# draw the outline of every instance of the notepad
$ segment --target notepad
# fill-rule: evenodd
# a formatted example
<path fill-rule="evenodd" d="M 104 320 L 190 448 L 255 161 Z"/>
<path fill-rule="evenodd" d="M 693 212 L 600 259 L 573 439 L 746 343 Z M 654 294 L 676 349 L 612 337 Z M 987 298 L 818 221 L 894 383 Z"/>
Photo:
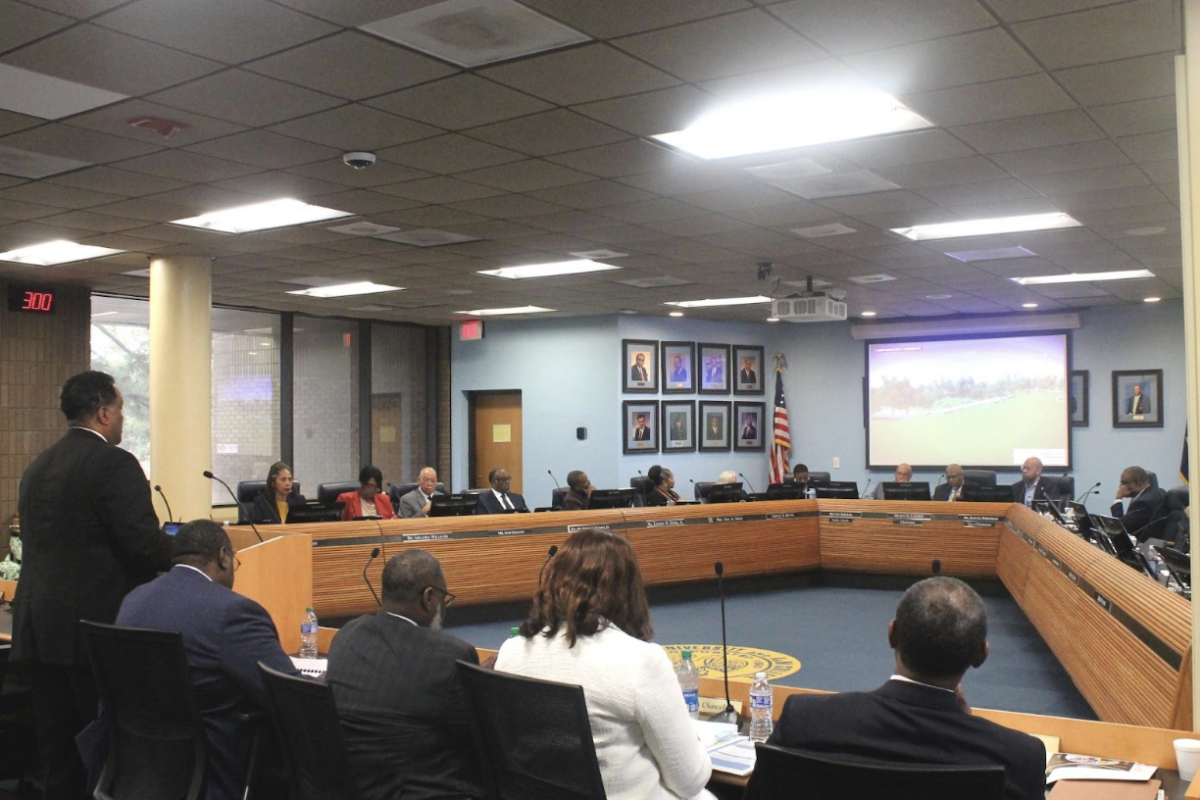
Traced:
<path fill-rule="evenodd" d="M 321 658 L 302 658 L 291 655 L 292 664 L 304 675 L 310 677 L 319 677 L 325 674 L 327 670 L 327 659 Z"/>

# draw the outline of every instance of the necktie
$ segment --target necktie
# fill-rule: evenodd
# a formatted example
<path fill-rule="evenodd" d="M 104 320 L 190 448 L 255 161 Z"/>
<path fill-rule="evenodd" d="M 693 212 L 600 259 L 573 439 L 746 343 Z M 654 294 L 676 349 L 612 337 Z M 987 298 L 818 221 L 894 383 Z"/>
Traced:
<path fill-rule="evenodd" d="M 511 510 L 514 508 L 509 499 L 507 493 L 501 494 L 503 508 L 507 510 Z"/>

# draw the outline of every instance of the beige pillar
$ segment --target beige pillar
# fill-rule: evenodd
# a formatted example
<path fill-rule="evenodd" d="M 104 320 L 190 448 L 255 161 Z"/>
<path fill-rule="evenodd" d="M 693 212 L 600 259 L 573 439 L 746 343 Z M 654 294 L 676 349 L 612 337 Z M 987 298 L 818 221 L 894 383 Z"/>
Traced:
<path fill-rule="evenodd" d="M 1200 306 L 1200 286 L 1195 278 L 1195 265 L 1200 262 L 1200 242 L 1196 237 L 1196 199 L 1200 197 L 1200 0 L 1184 0 L 1184 52 L 1198 56 L 1181 55 L 1176 58 L 1176 87 L 1179 154 L 1184 316 L 1185 320 L 1185 383 L 1187 402 L 1189 472 L 1200 477 L 1200 364 L 1198 360 L 1196 311 Z M 1200 641 L 1200 614 L 1194 601 L 1192 605 L 1193 677 L 1193 730 L 1200 730 L 1200 659 L 1196 658 L 1195 643 Z M 1200 531 L 1200 519 L 1195 502 L 1188 508 L 1191 531 Z M 1200 547 L 1193 547 L 1191 555 L 1194 573 L 1200 558 Z"/>
<path fill-rule="evenodd" d="M 211 259 L 204 257 L 154 258 L 150 271 L 150 427 L 152 484 L 159 485 L 169 501 L 176 521 L 210 517 L 212 506 L 212 483 L 201 474 L 211 467 L 212 435 Z M 168 519 L 166 508 L 158 492 L 153 493 L 160 520 Z"/>

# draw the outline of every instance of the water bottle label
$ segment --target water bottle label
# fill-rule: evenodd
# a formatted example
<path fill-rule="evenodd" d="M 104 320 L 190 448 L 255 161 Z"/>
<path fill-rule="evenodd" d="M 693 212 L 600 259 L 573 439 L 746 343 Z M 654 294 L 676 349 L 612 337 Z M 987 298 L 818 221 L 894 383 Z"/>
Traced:
<path fill-rule="evenodd" d="M 749 695 L 751 709 L 763 709 L 770 710 L 773 706 L 773 696 L 769 693 L 763 694 L 751 694 Z"/>
<path fill-rule="evenodd" d="M 301 630 L 302 634 L 313 634 L 317 633 L 317 624 L 314 622 L 303 622 L 301 626 Z"/>
<path fill-rule="evenodd" d="M 694 689 L 690 690 L 685 690 L 683 694 L 689 713 L 696 712 L 699 710 L 699 703 L 698 690 Z"/>

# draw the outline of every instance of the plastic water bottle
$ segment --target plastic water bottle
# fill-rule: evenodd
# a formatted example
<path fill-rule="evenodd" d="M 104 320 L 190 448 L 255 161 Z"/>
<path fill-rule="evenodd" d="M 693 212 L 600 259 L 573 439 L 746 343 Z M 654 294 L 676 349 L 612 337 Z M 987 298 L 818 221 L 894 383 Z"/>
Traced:
<path fill-rule="evenodd" d="M 301 658 L 318 658 L 318 652 L 317 641 L 318 619 L 312 607 L 307 607 L 305 615 L 301 624 L 301 645 L 299 654 Z"/>
<path fill-rule="evenodd" d="M 511 626 L 510 629 L 509 638 L 516 638 L 520 636 L 520 626 Z"/>
<path fill-rule="evenodd" d="M 749 693 L 749 697 L 751 713 L 750 732 L 750 740 L 757 742 L 765 742 L 770 736 L 773 730 L 772 712 L 773 708 L 773 692 L 764 672 L 757 672 Z"/>
<path fill-rule="evenodd" d="M 699 672 L 692 660 L 692 652 L 686 649 L 682 651 L 679 664 L 675 671 L 690 716 L 695 719 L 699 719 Z"/>

